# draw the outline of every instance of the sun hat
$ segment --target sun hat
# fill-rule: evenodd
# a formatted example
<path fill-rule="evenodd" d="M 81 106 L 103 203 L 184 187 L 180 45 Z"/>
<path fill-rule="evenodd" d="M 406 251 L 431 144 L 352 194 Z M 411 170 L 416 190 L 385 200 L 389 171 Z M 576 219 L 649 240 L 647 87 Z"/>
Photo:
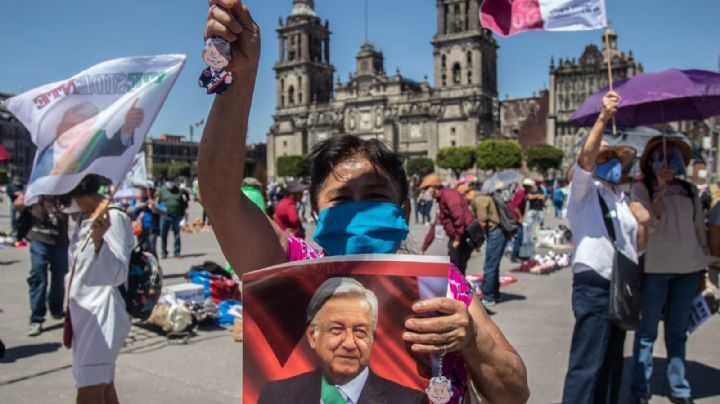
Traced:
<path fill-rule="evenodd" d="M 603 140 L 600 147 L 600 150 L 596 159 L 596 163 L 604 158 L 607 159 L 608 154 L 614 154 L 621 160 L 622 168 L 624 169 L 630 166 L 633 162 L 638 152 L 633 148 L 629 146 L 623 145 L 610 145 L 607 141 Z"/>
<path fill-rule="evenodd" d="M 665 141 L 668 146 L 673 145 L 677 146 L 682 156 L 686 166 L 690 163 L 692 152 L 690 145 L 685 141 L 678 137 L 669 137 L 665 136 Z M 644 149 L 640 161 L 640 166 L 641 168 L 646 166 L 647 160 L 650 156 L 650 152 L 658 145 L 662 145 L 663 139 L 664 136 L 657 136 L 648 141 Z"/>

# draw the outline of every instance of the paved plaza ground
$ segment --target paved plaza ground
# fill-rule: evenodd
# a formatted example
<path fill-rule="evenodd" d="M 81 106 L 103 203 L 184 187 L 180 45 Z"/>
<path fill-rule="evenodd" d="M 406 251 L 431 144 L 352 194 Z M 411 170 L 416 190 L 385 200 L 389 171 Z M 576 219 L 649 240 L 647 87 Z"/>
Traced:
<path fill-rule="evenodd" d="M 241 395 L 242 363 L 242 344 L 234 342 L 227 331 L 218 329 L 207 330 L 201 329 L 188 345 L 168 345 L 164 337 L 140 327 L 134 327 L 117 362 L 116 385 L 121 403 L 239 403 Z M 0 403 L 74 403 L 74 393 L 70 351 L 62 347 L 62 322 L 50 320 L 44 324 L 49 329 L 40 336 L 33 338 L 26 336 L 29 314 L 28 288 L 26 280 L 29 269 L 29 249 L 2 248 L 0 253 L 0 337 L 7 347 L 6 357 L 0 361 Z M 492 316 L 522 356 L 528 368 L 532 403 L 559 403 L 574 320 L 570 306 L 571 274 L 569 268 L 549 275 L 518 274 L 519 281 L 503 289 L 504 301 L 496 307 L 496 314 Z M 687 350 L 688 362 L 687 371 L 697 403 L 720 403 L 720 316 L 716 316 L 690 337 Z M 212 233 L 183 235 L 183 258 L 162 261 L 167 284 L 182 282 L 182 275 L 191 265 L 207 260 L 224 263 L 222 256 Z M 655 351 L 656 372 L 653 381 L 653 403 L 670 402 L 660 396 L 666 395 L 664 343 L 658 342 Z M 469 264 L 469 273 L 481 272 L 483 260 L 482 254 L 475 254 Z M 413 224 L 411 235 L 416 245 L 420 244 L 427 227 Z M 434 244 L 428 254 L 444 255 L 447 251 L 443 239 Z M 626 381 L 629 371 L 632 337 L 630 333 L 626 341 Z M 4 205 L 0 217 L 0 231 L 9 228 Z M 511 263 L 503 261 L 502 273 L 507 274 Z M 190 212 L 192 217 L 198 217 L 199 207 L 195 205 Z M 623 403 L 628 401 L 626 388 Z M 548 224 L 557 224 L 553 219 Z"/>

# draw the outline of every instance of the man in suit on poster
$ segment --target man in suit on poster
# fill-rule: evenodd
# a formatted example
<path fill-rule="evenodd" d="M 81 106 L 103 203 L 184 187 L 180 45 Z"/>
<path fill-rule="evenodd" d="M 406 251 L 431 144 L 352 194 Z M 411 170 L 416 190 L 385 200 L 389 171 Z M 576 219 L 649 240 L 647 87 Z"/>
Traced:
<path fill-rule="evenodd" d="M 306 334 L 309 344 L 322 363 L 322 368 L 286 379 L 268 382 L 262 390 L 258 403 L 265 404 L 281 403 L 314 404 L 428 403 L 427 395 L 378 376 L 368 366 L 378 323 L 378 302 L 374 293 L 352 278 L 339 277 L 326 280 L 316 291 L 307 307 Z"/>

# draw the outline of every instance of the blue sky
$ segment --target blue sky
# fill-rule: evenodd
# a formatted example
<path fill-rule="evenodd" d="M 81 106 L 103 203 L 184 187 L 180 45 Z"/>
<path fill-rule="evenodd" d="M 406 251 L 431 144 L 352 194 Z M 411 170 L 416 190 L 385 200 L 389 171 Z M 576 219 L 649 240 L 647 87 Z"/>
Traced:
<path fill-rule="evenodd" d="M 2 43 L 0 58 L 0 91 L 16 93 L 50 82 L 66 78 L 98 62 L 116 57 L 172 53 L 188 54 L 188 62 L 150 132 L 152 136 L 167 133 L 188 135 L 188 125 L 205 118 L 212 100 L 197 85 L 197 77 L 204 67 L 200 55 L 207 5 L 204 0 L 34 0 L 31 7 L 23 2 L 9 0 L 0 2 L 0 36 Z M 657 71 L 672 67 L 717 70 L 720 51 L 720 0 L 607 0 L 610 24 L 619 34 L 619 48 L 632 51 L 647 71 Z M 430 42 L 436 29 L 435 0 L 369 0 L 369 40 L 384 51 L 387 73 L 392 74 L 398 65 L 403 75 L 420 81 L 427 74 L 432 84 L 432 49 Z M 498 82 L 500 98 L 527 96 L 547 85 L 549 57 L 579 57 L 586 45 L 592 43 L 600 44 L 601 31 L 568 33 L 534 32 L 498 39 Z M 292 0 L 246 0 L 262 30 L 263 51 L 249 131 L 249 142 L 264 142 L 274 111 L 274 74 L 272 67 L 277 59 L 277 17 L 288 15 Z M 321 17 L 329 19 L 332 32 L 331 59 L 343 82 L 354 68 L 354 57 L 364 39 L 363 0 L 316 0 L 316 10 Z"/>

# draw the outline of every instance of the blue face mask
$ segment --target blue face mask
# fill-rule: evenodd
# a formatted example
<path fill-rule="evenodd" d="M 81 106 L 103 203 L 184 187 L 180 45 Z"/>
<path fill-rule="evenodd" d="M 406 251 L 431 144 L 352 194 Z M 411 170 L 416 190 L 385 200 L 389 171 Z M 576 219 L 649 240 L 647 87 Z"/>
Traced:
<path fill-rule="evenodd" d="M 409 228 L 404 216 L 404 212 L 398 205 L 391 203 L 363 201 L 358 201 L 332 206 L 320 212 L 318 219 L 318 225 L 313 237 L 316 242 L 331 256 L 337 256 L 359 254 L 372 254 L 395 253 L 409 232 Z"/>
<path fill-rule="evenodd" d="M 613 184 L 618 184 L 621 182 L 622 174 L 622 163 L 620 159 L 616 158 L 613 158 L 605 162 L 596 165 L 595 176 L 601 179 L 609 182 Z"/>
<path fill-rule="evenodd" d="M 667 145 L 667 155 L 664 154 L 661 147 L 653 153 L 653 169 L 657 178 L 664 167 L 667 163 L 667 168 L 670 169 L 675 177 L 686 177 L 686 170 L 685 161 L 680 150 L 674 145 Z"/>

